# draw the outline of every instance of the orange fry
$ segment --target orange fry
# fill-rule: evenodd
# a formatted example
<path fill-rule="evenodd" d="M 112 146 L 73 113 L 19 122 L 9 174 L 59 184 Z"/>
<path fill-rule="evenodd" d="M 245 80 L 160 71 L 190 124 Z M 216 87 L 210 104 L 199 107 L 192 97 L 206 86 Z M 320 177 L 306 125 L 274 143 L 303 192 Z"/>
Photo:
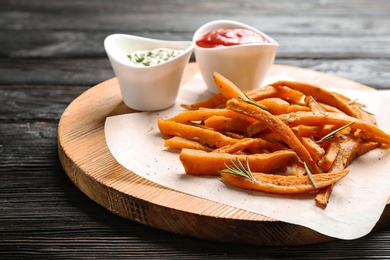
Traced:
<path fill-rule="evenodd" d="M 260 100 L 267 98 L 276 97 L 278 93 L 278 91 L 275 87 L 271 86 L 265 86 L 263 87 L 251 90 L 246 93 L 248 97 L 249 97 L 252 99 L 257 101 Z"/>
<path fill-rule="evenodd" d="M 158 126 L 162 134 L 173 136 L 179 136 L 191 140 L 196 141 L 204 145 L 212 147 L 221 147 L 229 144 L 233 144 L 239 140 L 224 135 L 218 132 L 211 130 L 195 126 L 180 123 L 169 120 L 164 120 L 160 118 L 158 120 Z"/>
<path fill-rule="evenodd" d="M 299 157 L 306 163 L 312 174 L 320 173 L 320 170 L 308 151 L 302 144 L 293 132 L 289 126 L 281 121 L 278 117 L 273 115 L 266 111 L 253 105 L 248 104 L 244 102 L 241 102 L 235 99 L 232 99 L 227 102 L 227 108 L 232 110 L 238 112 L 251 116 L 255 118 L 265 125 L 274 132 L 278 134 L 283 141 L 292 149 L 296 152 Z"/>
<path fill-rule="evenodd" d="M 211 128 L 217 131 L 228 131 L 242 133 L 246 133 L 248 127 L 251 123 L 246 120 L 244 120 L 240 118 L 232 118 L 221 116 L 212 116 L 205 120 L 204 121 L 204 125 L 209 128 Z"/>
<path fill-rule="evenodd" d="M 273 151 L 280 150 L 284 150 L 285 148 L 284 146 L 278 143 L 272 142 L 267 141 L 259 138 L 246 138 L 240 140 L 234 144 L 225 146 L 214 150 L 213 152 L 222 152 L 232 154 L 245 149 L 252 148 L 261 148 Z"/>
<path fill-rule="evenodd" d="M 236 160 L 236 156 L 242 163 L 246 162 L 246 158 L 248 158 L 250 168 L 256 171 L 264 172 L 279 168 L 286 165 L 291 162 L 296 161 L 297 158 L 296 153 L 290 150 L 286 150 L 276 151 L 272 153 L 255 154 L 245 155 L 234 155 L 226 153 L 211 152 L 207 152 L 199 150 L 187 149 L 183 149 L 180 154 L 180 159 L 187 174 L 196 175 L 219 175 L 219 171 L 220 171 L 226 168 L 225 164 L 229 166 L 230 160 Z"/>
<path fill-rule="evenodd" d="M 248 121 L 248 122 L 253 123 L 257 121 L 252 118 L 230 110 L 224 109 L 213 108 L 209 109 L 210 108 L 204 108 L 206 109 L 201 109 L 183 112 L 169 119 L 169 120 L 177 122 L 184 123 L 199 121 L 203 121 L 213 116 L 222 116 L 232 118 L 237 118 Z"/>
<path fill-rule="evenodd" d="M 315 159 L 316 163 L 318 160 L 324 156 L 325 152 L 323 148 L 311 138 L 309 137 L 304 137 L 300 138 L 301 143 L 303 144 L 311 155 L 314 161 Z"/>
<path fill-rule="evenodd" d="M 356 116 L 355 111 L 349 106 L 350 105 L 337 95 L 323 88 L 316 86 L 304 83 L 291 81 L 279 81 L 270 85 L 277 87 L 281 87 L 286 86 L 299 91 L 303 93 L 307 96 L 312 96 L 316 100 L 330 105 L 339 109 L 348 115 L 355 117 Z"/>
<path fill-rule="evenodd" d="M 311 112 L 296 112 L 294 113 L 285 114 L 277 116 L 279 119 L 291 127 L 296 126 L 303 124 L 314 126 L 317 125 L 331 124 L 332 125 L 342 126 L 347 124 L 351 122 L 355 122 L 348 127 L 355 130 L 360 129 L 372 134 L 372 140 L 377 141 L 381 143 L 390 144 L 390 135 L 373 125 L 352 117 L 343 114 L 330 112 L 326 114 L 315 113 Z"/>
<path fill-rule="evenodd" d="M 243 91 L 238 88 L 235 84 L 217 72 L 214 72 L 213 76 L 215 82 L 221 93 L 224 97 L 228 99 L 233 98 L 241 98 L 245 97 L 245 95 Z"/>
<path fill-rule="evenodd" d="M 264 99 L 257 102 L 268 108 L 268 112 L 275 115 L 283 114 L 288 112 L 290 104 L 286 101 L 280 98 L 268 98 Z"/>
<path fill-rule="evenodd" d="M 257 121 L 248 126 L 247 131 L 247 135 L 250 137 L 252 137 L 258 134 L 263 132 L 269 128 L 264 124 L 258 121 Z"/>
<path fill-rule="evenodd" d="M 371 150 L 379 147 L 379 143 L 373 142 L 365 142 L 353 137 L 348 140 L 342 143 L 339 151 L 329 171 L 339 171 L 345 169 L 355 158 L 364 154 Z M 319 206 L 326 207 L 333 187 L 331 184 L 330 186 L 320 189 L 316 195 L 315 200 Z"/>
<path fill-rule="evenodd" d="M 290 175 L 295 176 L 302 176 L 306 175 L 306 171 L 303 164 L 299 162 L 295 162 L 297 163 L 292 163 L 290 166 L 289 173 L 290 171 Z"/>
<path fill-rule="evenodd" d="M 209 99 L 197 102 L 190 105 L 183 104 L 180 106 L 188 110 L 195 110 L 201 108 L 215 108 L 223 106 L 226 102 L 227 100 L 223 95 L 219 93 L 212 96 Z"/>
<path fill-rule="evenodd" d="M 322 126 L 312 126 L 302 125 L 298 125 L 293 131 L 295 132 L 298 137 L 308 137 L 317 135 L 322 129 Z"/>
<path fill-rule="evenodd" d="M 253 90 L 242 90 L 232 82 L 216 71 L 212 76 L 220 92 L 205 100 L 188 105 L 183 103 L 181 107 L 187 110 L 165 120 L 158 118 L 157 122 L 160 132 L 166 138 L 164 145 L 169 148 L 180 149 L 180 160 L 187 174 L 220 176 L 225 183 L 240 188 L 280 194 L 296 194 L 314 192 L 317 205 L 323 207 L 327 206 L 334 184 L 348 174 L 347 166 L 357 157 L 378 147 L 390 148 L 390 135 L 378 128 L 375 115 L 366 111 L 364 104 L 356 102 L 345 96 L 311 84 L 291 81 L 281 81 Z M 236 168 L 228 165 L 232 163 Z M 236 159 L 237 165 L 233 164 Z"/>
<path fill-rule="evenodd" d="M 299 194 L 311 192 L 330 185 L 338 181 L 347 175 L 349 171 L 347 170 L 343 170 L 338 172 L 313 174 L 313 177 L 316 183 L 317 188 L 313 186 L 313 184 L 308 176 L 288 176 L 268 174 L 256 172 L 252 172 L 254 178 L 256 179 L 257 183 L 245 178 L 225 172 L 221 172 L 221 177 L 224 182 L 236 187 L 248 190 L 255 190 L 269 193 L 284 194 Z"/>
<path fill-rule="evenodd" d="M 336 158 L 339 152 L 340 148 L 340 142 L 337 140 L 333 140 L 335 141 L 331 141 L 327 150 L 323 157 L 318 161 L 318 164 L 321 169 L 325 172 L 328 172 Z"/>
<path fill-rule="evenodd" d="M 277 94 L 276 96 L 281 98 L 291 103 L 296 104 L 304 105 L 304 101 L 303 99 L 305 95 L 300 91 L 284 86 L 278 86 L 277 89 Z"/>
<path fill-rule="evenodd" d="M 164 145 L 166 147 L 177 149 L 181 149 L 185 148 L 201 150 L 208 151 L 212 151 L 213 149 L 207 146 L 194 141 L 177 136 L 172 137 L 172 138 L 165 140 Z"/>

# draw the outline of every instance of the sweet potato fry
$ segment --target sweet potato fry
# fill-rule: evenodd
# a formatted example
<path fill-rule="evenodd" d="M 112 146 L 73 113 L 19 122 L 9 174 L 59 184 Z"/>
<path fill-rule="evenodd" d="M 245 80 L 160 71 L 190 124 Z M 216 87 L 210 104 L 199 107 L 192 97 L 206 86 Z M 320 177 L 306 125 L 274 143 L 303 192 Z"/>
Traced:
<path fill-rule="evenodd" d="M 221 147 L 229 144 L 233 144 L 238 141 L 238 140 L 224 135 L 218 132 L 211 130 L 190 125 L 180 123 L 169 120 L 164 120 L 160 118 L 158 120 L 158 126 L 161 133 L 166 135 L 173 136 L 179 136 L 191 140 L 196 141 L 204 145 L 212 147 Z"/>
<path fill-rule="evenodd" d="M 256 120 L 248 116 L 237 113 L 233 111 L 225 109 L 220 109 L 216 108 L 218 109 L 201 109 L 183 112 L 169 119 L 169 120 L 181 123 L 186 123 L 190 122 L 203 121 L 213 116 L 222 116 L 232 118 L 238 118 L 242 120 L 249 121 L 247 122 L 252 123 L 256 122 Z"/>
<path fill-rule="evenodd" d="M 290 106 L 288 108 L 287 113 L 302 111 L 310 111 L 310 108 L 309 107 L 296 104 L 290 104 Z"/>
<path fill-rule="evenodd" d="M 272 98 L 267 98 L 259 101 L 257 102 L 268 108 L 268 112 L 275 115 L 283 114 L 287 113 L 290 105 L 288 102 L 280 98 L 274 98 L 276 97 Z"/>
<path fill-rule="evenodd" d="M 342 143 L 340 150 L 336 157 L 329 171 L 339 171 L 345 169 L 355 158 L 364 154 L 374 149 L 379 147 L 380 144 L 375 142 L 363 142 L 357 138 L 351 137 L 350 139 Z M 315 199 L 318 205 L 322 207 L 326 207 L 333 187 L 330 185 L 329 187 L 325 187 L 319 190 L 316 195 Z"/>
<path fill-rule="evenodd" d="M 255 190 L 269 193 L 284 194 L 299 194 L 311 192 L 330 185 L 338 181 L 347 175 L 349 171 L 347 170 L 341 170 L 343 171 L 328 173 L 321 173 L 313 175 L 313 177 L 317 185 L 317 189 L 313 184 L 309 177 L 307 175 L 303 176 L 286 176 L 269 174 L 256 172 L 252 172 L 254 178 L 256 179 L 257 183 L 242 177 L 224 172 L 221 172 L 222 181 L 236 187 L 248 190 Z"/>
<path fill-rule="evenodd" d="M 355 110 L 356 114 L 356 118 L 360 119 L 365 122 L 376 126 L 377 124 L 376 118 L 374 114 L 370 113 L 363 108 L 363 106 L 354 105 L 354 104 L 350 106 Z"/>
<path fill-rule="evenodd" d="M 271 86 L 265 86 L 260 88 L 251 90 L 246 93 L 247 95 L 247 96 L 256 101 L 261 100 L 267 98 L 276 97 L 278 93 L 278 91 L 275 87 Z"/>
<path fill-rule="evenodd" d="M 225 146 L 214 150 L 213 152 L 222 152 L 232 154 L 237 152 L 243 150 L 250 148 L 257 148 L 264 149 L 272 151 L 282 150 L 286 150 L 284 146 L 278 143 L 266 141 L 266 140 L 258 138 L 246 138 L 240 140 L 234 144 Z"/>
<path fill-rule="evenodd" d="M 335 141 L 330 141 L 330 143 L 326 152 L 323 156 L 323 157 L 318 160 L 318 164 L 321 169 L 325 172 L 328 172 L 336 158 L 340 150 L 340 144 L 339 140 L 333 140 Z"/>
<path fill-rule="evenodd" d="M 165 139 L 164 146 L 167 147 L 175 149 L 182 149 L 184 148 L 201 150 L 210 152 L 214 150 L 213 149 L 205 145 L 201 144 L 198 142 L 186 139 L 178 136 L 175 136 L 171 138 L 166 140 Z"/>
<path fill-rule="evenodd" d="M 306 175 L 306 171 L 303 164 L 299 162 L 296 162 L 291 164 L 289 169 L 290 175 L 295 176 L 302 176 Z"/>
<path fill-rule="evenodd" d="M 282 98 L 290 103 L 294 104 L 305 105 L 304 100 L 305 94 L 300 91 L 293 89 L 289 87 L 283 86 L 278 86 L 277 89 L 277 93 L 276 97 Z"/>
<path fill-rule="evenodd" d="M 221 93 L 211 96 L 209 99 L 197 102 L 189 105 L 183 104 L 180 106 L 188 110 L 196 110 L 200 108 L 216 108 L 224 106 L 227 100 Z"/>
<path fill-rule="evenodd" d="M 277 117 L 262 109 L 244 102 L 241 102 L 235 99 L 230 99 L 227 103 L 227 108 L 253 117 L 261 122 L 274 132 L 277 133 L 288 146 L 297 153 L 297 154 L 307 165 L 311 172 L 311 173 L 315 174 L 320 172 L 320 170 L 308 151 L 302 144 L 296 136 L 288 125 L 284 123 Z"/>
<path fill-rule="evenodd" d="M 286 86 L 293 89 L 300 91 L 307 96 L 312 96 L 316 100 L 323 103 L 328 104 L 339 109 L 348 115 L 355 117 L 356 116 L 355 111 L 349 106 L 350 105 L 337 95 L 323 88 L 309 84 L 299 82 L 289 81 L 279 81 L 270 85 L 277 87 L 281 87 Z"/>
<path fill-rule="evenodd" d="M 358 156 L 378 147 L 390 148 L 390 135 L 378 128 L 375 115 L 366 112 L 364 104 L 358 103 L 343 95 L 306 83 L 287 81 L 279 81 L 264 87 L 248 91 L 240 90 L 236 85 L 216 71 L 213 78 L 221 93 L 204 100 L 188 105 L 181 106 L 188 110 L 166 120 L 158 118 L 158 126 L 162 134 L 172 138 L 165 140 L 165 147 L 181 149 L 180 159 L 187 174 L 198 175 L 220 175 L 224 182 L 240 188 L 282 194 L 295 194 L 317 191 L 315 199 L 319 206 L 326 207 L 333 188 L 334 184 L 348 173 L 347 166 Z M 236 158 L 240 168 L 230 168 L 229 164 Z M 248 171 L 240 164 L 247 162 Z"/>
<path fill-rule="evenodd" d="M 241 90 L 232 82 L 216 71 L 213 75 L 214 79 L 215 82 L 221 93 L 224 97 L 228 99 L 233 98 L 244 98 L 245 96 L 244 92 Z"/>
<path fill-rule="evenodd" d="M 350 126 L 353 129 L 360 129 L 372 134 L 372 141 L 375 141 L 386 144 L 390 144 L 390 135 L 375 126 L 357 119 L 343 114 L 330 112 L 326 115 L 324 114 L 309 112 L 296 112 L 294 113 L 285 114 L 277 116 L 279 119 L 291 127 L 296 126 L 303 124 L 312 126 L 328 124 L 339 126 L 345 125 L 351 122 L 355 122 Z"/>
<path fill-rule="evenodd" d="M 204 121 L 204 125 L 209 128 L 211 128 L 217 131 L 224 132 L 228 131 L 240 133 L 247 133 L 247 128 L 252 124 L 246 120 L 244 120 L 240 118 L 232 118 L 221 116 L 212 116 L 205 120 Z"/>
<path fill-rule="evenodd" d="M 252 137 L 269 129 L 268 128 L 264 123 L 257 121 L 253 123 L 247 128 L 247 133 L 248 137 Z"/>
<path fill-rule="evenodd" d="M 335 171 L 343 169 L 350 165 L 351 162 L 356 158 L 374 149 L 379 147 L 380 144 L 376 142 L 365 142 L 357 138 L 351 137 L 350 139 L 346 141 L 341 144 L 340 150 L 331 168 L 330 167 L 330 171 Z"/>
<path fill-rule="evenodd" d="M 212 152 L 207 152 L 199 150 L 189 149 L 183 149 L 180 154 L 180 159 L 187 174 L 194 175 L 212 175 L 217 176 L 221 170 L 226 168 L 225 164 L 229 164 L 230 160 L 235 160 L 236 156 L 241 162 L 245 162 L 247 157 L 249 162 L 250 168 L 256 171 L 266 172 L 286 165 L 297 160 L 296 153 L 290 150 L 275 151 L 275 152 L 266 154 L 234 155 L 226 153 Z"/>
<path fill-rule="evenodd" d="M 322 126 L 312 126 L 302 125 L 298 125 L 295 130 L 293 127 L 293 130 L 298 137 L 311 137 L 315 136 L 322 130 Z"/>
<path fill-rule="evenodd" d="M 311 138 L 309 137 L 303 137 L 301 138 L 300 139 L 301 143 L 303 144 L 311 155 L 314 161 L 316 161 L 316 162 L 325 155 L 325 150 L 316 142 Z"/>

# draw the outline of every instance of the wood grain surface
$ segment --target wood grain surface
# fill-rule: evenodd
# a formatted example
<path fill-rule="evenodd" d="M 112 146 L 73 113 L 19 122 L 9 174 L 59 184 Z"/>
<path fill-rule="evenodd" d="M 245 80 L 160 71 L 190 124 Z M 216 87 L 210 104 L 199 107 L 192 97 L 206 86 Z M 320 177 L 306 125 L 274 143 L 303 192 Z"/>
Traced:
<path fill-rule="evenodd" d="M 244 244 L 267 245 L 297 245 L 324 242 L 333 239 L 301 226 L 289 224 L 256 214 L 172 190 L 151 182 L 124 168 L 113 157 L 107 147 L 104 134 L 104 124 L 107 117 L 120 114 L 136 112 L 123 105 L 117 79 L 114 78 L 101 83 L 87 91 L 73 101 L 65 111 L 59 123 L 58 136 L 59 157 L 66 172 L 71 180 L 90 198 L 114 213 L 149 226 L 184 235 L 215 241 Z M 369 91 L 373 89 L 358 83 L 338 77 L 305 69 L 282 65 L 274 65 L 268 75 L 273 78 L 287 77 L 324 87 L 361 89 Z M 197 65 L 193 63 L 187 66 L 183 81 L 184 82 L 197 72 Z M 377 226 L 382 226 L 390 221 L 387 217 L 383 217 Z M 387 216 L 389 210 L 387 206 L 383 215 Z"/>
<path fill-rule="evenodd" d="M 71 181 L 64 171 L 59 159 L 57 142 L 59 121 L 68 105 L 92 87 L 113 77 L 113 72 L 103 47 L 103 38 L 115 32 L 169 40 L 191 40 L 193 32 L 204 23 L 216 19 L 232 19 L 247 23 L 270 35 L 280 43 L 275 63 L 318 71 L 352 80 L 379 90 L 390 88 L 390 15 L 390 0 L 380 0 L 167 0 L 162 1 L 148 0 L 73 0 L 0 0 L 0 259 L 48 258 L 157 259 L 371 259 L 390 259 L 390 227 L 382 228 L 360 239 L 296 246 L 259 246 L 221 243 L 179 235 L 150 227 L 114 214 L 89 198 Z M 127 109 L 120 106 L 113 113 L 128 113 Z"/>

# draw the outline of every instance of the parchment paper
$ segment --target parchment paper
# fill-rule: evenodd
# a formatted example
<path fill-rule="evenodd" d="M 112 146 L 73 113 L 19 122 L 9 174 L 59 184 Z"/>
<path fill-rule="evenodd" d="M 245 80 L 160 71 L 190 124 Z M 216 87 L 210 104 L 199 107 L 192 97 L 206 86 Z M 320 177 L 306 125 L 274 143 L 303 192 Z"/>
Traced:
<path fill-rule="evenodd" d="M 341 239 L 356 239 L 369 233 L 380 218 L 390 194 L 390 173 L 388 169 L 390 165 L 390 149 L 376 149 L 355 160 L 349 168 L 351 172 L 335 185 L 328 206 L 324 210 L 315 205 L 314 195 L 284 196 L 275 195 L 258 192 L 249 192 L 232 188 L 222 183 L 218 177 L 199 177 L 186 175 L 179 159 L 179 154 L 168 150 L 163 146 L 164 140 L 160 134 L 156 123 L 158 117 L 165 119 L 173 116 L 182 111 L 180 104 L 189 104 L 210 96 L 199 73 L 181 88 L 177 102 L 175 106 L 167 110 L 154 113 L 147 112 L 122 115 L 107 118 L 105 124 L 105 136 L 109 149 L 118 162 L 126 168 L 143 177 L 158 184 L 189 194 L 263 215 L 289 223 L 305 226 L 325 235 Z M 383 130 L 390 134 L 390 118 L 387 114 L 390 107 L 390 91 L 365 91 L 332 89 L 353 98 L 358 98 L 359 102 L 367 104 L 369 111 L 376 114 L 379 126 Z M 270 82 L 282 79 L 266 79 Z"/>

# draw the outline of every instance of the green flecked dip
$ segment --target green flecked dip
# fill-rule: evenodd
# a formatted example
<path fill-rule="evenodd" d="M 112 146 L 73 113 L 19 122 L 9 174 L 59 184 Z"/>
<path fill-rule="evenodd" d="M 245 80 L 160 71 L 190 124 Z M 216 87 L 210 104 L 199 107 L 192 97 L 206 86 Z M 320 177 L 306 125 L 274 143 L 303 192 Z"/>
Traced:
<path fill-rule="evenodd" d="M 145 66 L 151 66 L 161 64 L 170 60 L 178 56 L 184 52 L 183 50 L 172 49 L 166 48 L 155 48 L 157 49 L 150 50 L 146 50 L 136 51 L 131 53 L 127 55 L 129 59 L 134 65 Z"/>

